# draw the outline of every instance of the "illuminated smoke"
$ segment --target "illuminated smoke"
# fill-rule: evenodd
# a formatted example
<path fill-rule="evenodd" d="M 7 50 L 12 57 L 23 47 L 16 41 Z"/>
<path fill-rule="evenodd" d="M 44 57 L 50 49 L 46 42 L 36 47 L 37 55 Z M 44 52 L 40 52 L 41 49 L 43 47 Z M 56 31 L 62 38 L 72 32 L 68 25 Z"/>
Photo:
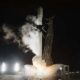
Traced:
<path fill-rule="evenodd" d="M 23 44 L 32 50 L 33 53 L 38 56 L 42 56 L 42 32 L 38 29 L 37 28 L 38 25 L 42 25 L 43 13 L 43 9 L 41 8 L 39 8 L 37 17 L 35 16 L 29 16 L 26 18 L 27 20 L 32 22 L 32 25 L 31 23 L 27 23 L 21 27 L 21 31 L 22 37 L 21 36 Z"/>
<path fill-rule="evenodd" d="M 12 39 L 12 38 L 16 39 L 16 36 L 14 32 L 12 31 L 14 30 L 9 29 L 11 28 L 6 27 L 5 23 L 3 26 L 4 33 L 7 34 L 3 37 L 6 39 Z"/>
<path fill-rule="evenodd" d="M 56 64 L 46 67 L 48 66 L 44 66 L 44 63 L 42 63 L 38 65 L 36 63 L 37 67 L 34 65 L 26 65 L 24 66 L 25 70 L 25 77 L 28 78 L 28 77 L 33 79 L 30 80 L 36 80 L 36 78 L 40 79 L 51 80 L 55 80 L 55 79 L 57 76 L 57 72 L 60 68 L 61 67 L 64 65 L 60 64 Z"/>
<path fill-rule="evenodd" d="M 17 36 L 13 30 L 7 26 L 6 25 L 5 23 L 2 27 L 3 31 L 5 34 L 4 39 L 8 40 L 12 40 L 14 44 L 15 43 L 18 43 L 20 47 L 21 46 L 23 45 L 19 43 L 21 42 L 19 41 L 21 41 Z"/>
<path fill-rule="evenodd" d="M 20 36 L 22 38 L 18 38 L 20 37 L 16 35 L 14 31 L 6 26 L 7 25 L 3 25 L 3 30 L 6 35 L 3 37 L 6 39 L 13 39 L 13 42 L 17 42 L 17 43 L 25 48 L 29 48 L 35 55 L 32 60 L 33 65 L 26 65 L 24 66 L 25 74 L 26 77 L 38 78 L 42 79 L 40 78 L 44 79 L 43 78 L 55 77 L 56 75 L 57 70 L 58 70 L 61 65 L 52 65 L 48 67 L 47 68 L 46 64 L 44 60 L 42 60 L 42 33 L 37 27 L 37 26 L 42 25 L 43 11 L 43 10 L 41 7 L 38 11 L 38 15 L 36 16 L 27 16 L 26 19 L 28 22 L 20 27 L 19 31 L 21 35 Z M 27 54 L 27 49 L 25 51 Z"/>
<path fill-rule="evenodd" d="M 3 28 L 3 30 L 6 35 L 5 34 L 4 39 L 8 40 L 9 39 L 13 39 L 13 42 L 15 42 L 19 43 L 18 37 L 16 35 L 13 30 L 8 27 L 4 24 L 2 28 Z"/>
<path fill-rule="evenodd" d="M 13 42 L 15 42 L 19 44 L 19 46 L 21 46 L 25 48 L 26 48 L 24 52 L 27 52 L 28 47 L 31 51 L 32 50 L 33 53 L 38 56 L 42 56 L 42 33 L 37 27 L 37 26 L 42 25 L 43 11 L 43 10 L 44 9 L 40 8 L 39 7 L 38 14 L 37 16 L 27 16 L 26 19 L 28 22 L 25 22 L 27 23 L 23 25 L 19 28 L 18 32 L 19 30 L 20 35 L 19 36 L 15 34 L 15 32 L 11 29 L 9 28 L 5 25 L 3 25 L 3 30 L 6 35 L 3 37 L 6 39 L 13 39 Z M 19 38 L 20 37 L 22 38 Z"/>
<path fill-rule="evenodd" d="M 34 54 L 38 56 L 41 56 L 42 52 L 42 32 L 40 32 L 36 27 L 32 27 L 34 26 L 28 23 L 24 25 L 23 25 L 21 29 L 22 35 L 22 41 L 24 45 L 31 49 Z"/>
<path fill-rule="evenodd" d="M 42 25 L 43 12 L 42 8 L 39 8 L 38 14 L 36 18 L 36 16 L 29 16 L 26 18 L 28 22 L 29 21 L 32 23 L 27 23 L 21 27 L 21 31 L 22 37 L 21 36 L 22 40 L 22 43 L 26 46 L 31 49 L 34 54 L 38 56 L 42 56 L 42 32 L 38 29 L 37 28 L 38 25 Z"/>
<path fill-rule="evenodd" d="M 43 14 L 43 10 L 41 6 L 38 10 L 37 15 L 38 16 L 34 16 L 30 15 L 26 17 L 26 20 L 28 20 L 32 22 L 34 22 L 34 24 L 38 25 L 42 25 Z"/>

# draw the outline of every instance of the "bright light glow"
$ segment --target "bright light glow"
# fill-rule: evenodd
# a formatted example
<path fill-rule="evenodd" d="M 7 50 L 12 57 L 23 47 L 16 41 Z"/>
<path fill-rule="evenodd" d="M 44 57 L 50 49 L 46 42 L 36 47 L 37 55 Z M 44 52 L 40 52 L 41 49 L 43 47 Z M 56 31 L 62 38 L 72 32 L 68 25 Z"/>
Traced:
<path fill-rule="evenodd" d="M 15 63 L 14 67 L 14 71 L 17 72 L 20 70 L 20 64 L 19 63 Z"/>
<path fill-rule="evenodd" d="M 6 72 L 7 68 L 7 67 L 6 63 L 3 62 L 1 66 L 1 71 L 2 73 Z"/>
<path fill-rule="evenodd" d="M 62 67 L 60 67 L 60 70 L 62 70 Z"/>
<path fill-rule="evenodd" d="M 31 77 L 43 79 L 47 79 L 47 78 L 49 79 L 48 80 L 52 80 L 54 79 L 50 79 L 49 78 L 53 77 L 51 78 L 55 78 L 56 77 L 56 73 L 59 69 L 61 66 L 61 64 L 56 64 L 46 67 L 48 66 L 46 66 L 42 63 L 41 65 L 43 66 L 41 66 L 37 65 L 39 66 L 31 65 L 25 65 L 24 67 L 25 73 L 24 74 L 26 78 L 29 77 Z M 34 80 L 35 80 L 35 79 L 34 78 Z"/>

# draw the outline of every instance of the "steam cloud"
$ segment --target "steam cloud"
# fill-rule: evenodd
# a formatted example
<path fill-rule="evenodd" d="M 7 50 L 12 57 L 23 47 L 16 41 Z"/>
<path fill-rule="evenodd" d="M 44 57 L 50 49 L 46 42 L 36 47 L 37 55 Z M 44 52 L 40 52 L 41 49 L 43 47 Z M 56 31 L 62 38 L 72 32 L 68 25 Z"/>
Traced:
<path fill-rule="evenodd" d="M 25 76 L 28 77 L 34 77 L 38 78 L 42 79 L 40 78 L 45 78 L 54 77 L 57 71 L 61 65 L 54 65 L 47 67 L 45 62 L 46 61 L 42 60 L 42 33 L 37 27 L 37 26 L 42 25 L 43 11 L 43 10 L 44 9 L 40 8 L 39 7 L 38 14 L 37 16 L 27 16 L 26 20 L 29 21 L 25 23 L 27 24 L 22 25 L 19 30 L 18 30 L 21 35 L 20 34 L 20 39 L 19 36 L 17 36 L 13 30 L 9 28 L 5 25 L 3 25 L 3 30 L 6 35 L 3 37 L 6 39 L 13 39 L 13 42 L 15 42 L 19 44 L 21 46 L 25 48 L 29 48 L 35 55 L 32 60 L 33 65 L 26 65 L 24 66 L 25 72 Z M 25 51 L 27 54 L 27 49 Z M 50 80 L 49 78 L 48 80 Z"/>
<path fill-rule="evenodd" d="M 28 23 L 24 25 L 23 25 L 21 29 L 22 36 L 22 40 L 23 44 L 32 50 L 34 54 L 38 55 L 36 56 L 41 56 L 42 52 L 42 32 L 40 32 L 37 28 L 32 26 L 32 25 Z"/>
<path fill-rule="evenodd" d="M 6 27 L 5 23 L 3 26 L 3 30 L 6 35 L 6 36 L 3 37 L 6 39 L 10 39 L 14 38 L 14 41 L 16 39 L 16 35 L 14 34 L 13 30 L 9 29 L 11 28 Z"/>
<path fill-rule="evenodd" d="M 25 48 L 29 48 L 31 51 L 32 49 L 32 51 L 35 55 L 40 56 L 42 55 L 42 33 L 37 27 L 38 25 L 42 25 L 43 12 L 42 8 L 39 8 L 38 13 L 38 15 L 36 16 L 28 16 L 27 15 L 26 20 L 30 22 L 26 22 L 26 24 L 25 24 L 20 27 L 19 32 L 21 34 L 20 37 L 22 38 L 19 38 L 19 36 L 17 36 L 13 30 L 9 28 L 5 25 L 3 25 L 3 30 L 6 35 L 3 37 L 6 39 L 13 39 L 13 42 L 17 42 L 20 46 L 26 47 Z M 27 49 L 24 51 L 26 52 L 27 50 Z"/>

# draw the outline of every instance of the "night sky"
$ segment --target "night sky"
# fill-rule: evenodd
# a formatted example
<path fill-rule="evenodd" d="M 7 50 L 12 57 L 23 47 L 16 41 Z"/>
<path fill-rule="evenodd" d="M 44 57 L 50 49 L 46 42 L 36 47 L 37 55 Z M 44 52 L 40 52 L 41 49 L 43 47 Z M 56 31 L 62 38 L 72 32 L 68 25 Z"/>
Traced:
<path fill-rule="evenodd" d="M 42 2 L 36 1 L 29 1 L 19 2 L 15 1 L 1 2 L 0 5 L 0 61 L 16 59 L 17 60 L 23 60 L 24 63 L 31 63 L 31 61 L 29 60 L 33 55 L 33 54 L 29 52 L 28 54 L 24 54 L 22 50 L 19 48 L 18 48 L 17 44 L 10 43 L 4 40 L 3 37 L 4 34 L 2 33 L 1 26 L 5 23 L 15 28 L 17 28 L 23 24 L 25 23 L 25 17 L 29 14 L 36 14 L 37 8 L 40 6 L 42 6 L 44 10 L 44 18 L 51 16 L 55 16 L 54 23 L 54 41 L 53 48 L 54 62 L 57 63 L 69 64 L 71 70 L 80 70 L 80 38 L 79 40 L 80 34 L 80 28 L 79 30 L 80 24 L 80 13 L 79 5 L 74 2 L 73 4 L 69 1 L 62 1 L 64 0 L 58 1 L 58 0 L 56 1 L 40 1 Z M 27 55 L 27 57 L 24 56 Z"/>

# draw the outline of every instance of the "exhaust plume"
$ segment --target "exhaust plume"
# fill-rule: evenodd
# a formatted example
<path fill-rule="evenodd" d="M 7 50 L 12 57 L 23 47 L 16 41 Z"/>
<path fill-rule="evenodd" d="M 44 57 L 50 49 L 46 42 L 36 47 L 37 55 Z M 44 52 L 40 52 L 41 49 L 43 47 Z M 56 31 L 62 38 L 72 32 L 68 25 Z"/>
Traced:
<path fill-rule="evenodd" d="M 16 35 L 15 31 L 14 31 L 5 25 L 3 25 L 3 30 L 6 35 L 3 37 L 8 40 L 9 39 L 13 39 L 13 42 L 15 42 L 19 44 L 19 46 L 23 47 L 23 50 L 25 47 L 25 51 L 27 54 L 27 50 L 31 49 L 30 50 L 36 55 L 32 58 L 32 61 L 33 65 L 26 65 L 24 66 L 25 74 L 24 72 L 25 77 L 33 78 L 31 79 L 34 80 L 42 79 L 47 80 L 47 78 L 55 77 L 56 75 L 57 70 L 58 70 L 61 65 L 53 65 L 53 64 L 49 66 L 46 66 L 46 64 L 45 60 L 42 59 L 42 31 L 40 31 L 39 27 L 42 26 L 43 13 L 43 9 L 41 8 L 39 8 L 38 13 L 38 15 L 36 16 L 27 16 L 26 18 L 27 22 L 23 25 L 20 27 L 18 31 L 19 31 L 20 35 Z M 34 79 L 37 78 L 39 79 Z M 48 80 L 50 80 L 49 78 Z"/>

